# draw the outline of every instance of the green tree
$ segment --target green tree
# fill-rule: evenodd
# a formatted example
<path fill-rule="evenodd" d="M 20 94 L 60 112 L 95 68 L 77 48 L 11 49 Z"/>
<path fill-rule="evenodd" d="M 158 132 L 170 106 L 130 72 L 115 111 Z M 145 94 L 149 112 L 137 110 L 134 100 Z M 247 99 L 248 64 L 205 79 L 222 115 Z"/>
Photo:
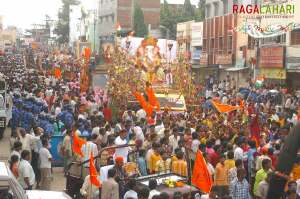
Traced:
<path fill-rule="evenodd" d="M 147 27 L 144 21 L 144 14 L 139 4 L 135 0 L 134 9 L 134 16 L 133 14 L 134 22 L 134 30 L 137 37 L 143 37 L 147 36 L 148 32 Z"/>
<path fill-rule="evenodd" d="M 190 1 L 191 0 L 185 0 L 184 3 L 182 11 L 182 20 L 187 21 L 193 20 L 195 16 L 195 10 L 193 6 Z"/>
<path fill-rule="evenodd" d="M 198 7 L 195 12 L 195 20 L 198 21 L 203 21 L 205 17 L 205 0 L 199 0 L 198 5 Z"/>
<path fill-rule="evenodd" d="M 175 12 L 171 12 L 167 1 L 165 0 L 164 1 L 164 2 L 162 6 L 161 5 L 160 14 L 160 25 L 164 27 L 165 28 L 161 28 L 161 31 L 166 38 L 167 35 L 167 28 L 169 31 L 169 39 L 176 39 L 176 31 L 178 19 L 178 14 Z"/>
<path fill-rule="evenodd" d="M 55 32 L 58 36 L 57 42 L 61 44 L 70 42 L 69 41 L 69 36 L 70 30 L 69 26 L 70 22 L 70 6 L 73 5 L 78 5 L 81 3 L 77 0 L 62 0 L 62 4 L 63 4 L 62 8 L 59 10 L 58 15 L 58 22 L 56 26 Z"/>

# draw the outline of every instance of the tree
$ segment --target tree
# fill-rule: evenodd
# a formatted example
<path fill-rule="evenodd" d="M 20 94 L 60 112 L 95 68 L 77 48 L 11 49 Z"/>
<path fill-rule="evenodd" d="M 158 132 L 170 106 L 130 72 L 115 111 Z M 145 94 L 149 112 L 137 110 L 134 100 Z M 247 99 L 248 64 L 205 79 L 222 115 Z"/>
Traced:
<path fill-rule="evenodd" d="M 203 21 L 205 17 L 205 0 L 199 0 L 198 5 L 198 7 L 195 12 L 195 20 L 198 21 Z"/>
<path fill-rule="evenodd" d="M 135 1 L 134 8 L 134 16 L 133 14 L 134 22 L 134 30 L 137 37 L 143 37 L 147 36 L 148 32 L 147 27 L 144 21 L 144 14 L 139 4 Z"/>
<path fill-rule="evenodd" d="M 178 14 L 175 12 L 172 13 L 170 10 L 168 3 L 166 0 L 164 0 L 164 2 L 160 10 L 160 25 L 164 27 L 166 27 L 161 29 L 161 32 L 166 36 L 167 28 L 169 31 L 169 39 L 176 39 L 176 31 Z"/>
<path fill-rule="evenodd" d="M 70 22 L 70 6 L 73 5 L 78 5 L 81 3 L 77 0 L 62 0 L 63 5 L 61 9 L 59 10 L 58 15 L 58 22 L 56 27 L 55 32 L 58 36 L 57 42 L 61 44 L 70 42 L 69 41 L 69 36 L 70 30 L 69 26 Z"/>
<path fill-rule="evenodd" d="M 190 0 L 185 0 L 183 7 L 182 14 L 182 19 L 184 19 L 186 21 L 193 20 L 195 15 L 195 11 L 194 8 L 191 3 Z"/>

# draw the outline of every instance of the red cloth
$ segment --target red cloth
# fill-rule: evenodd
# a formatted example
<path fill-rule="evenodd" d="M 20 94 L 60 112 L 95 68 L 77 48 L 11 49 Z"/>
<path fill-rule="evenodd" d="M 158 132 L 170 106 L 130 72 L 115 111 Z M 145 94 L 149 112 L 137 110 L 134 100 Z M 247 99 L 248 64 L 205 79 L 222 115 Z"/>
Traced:
<path fill-rule="evenodd" d="M 208 156 L 211 164 L 215 167 L 216 167 L 216 166 L 219 161 L 220 157 L 218 153 L 214 152 Z"/>
<path fill-rule="evenodd" d="M 198 150 L 196 156 L 195 162 L 191 179 L 191 183 L 202 191 L 202 192 L 209 193 L 212 187 L 212 185 L 213 183 L 210 175 L 204 158 L 200 150 Z"/>
<path fill-rule="evenodd" d="M 107 107 L 108 108 L 104 108 L 103 111 L 104 119 L 109 122 L 112 120 L 112 110 L 111 109 Z"/>

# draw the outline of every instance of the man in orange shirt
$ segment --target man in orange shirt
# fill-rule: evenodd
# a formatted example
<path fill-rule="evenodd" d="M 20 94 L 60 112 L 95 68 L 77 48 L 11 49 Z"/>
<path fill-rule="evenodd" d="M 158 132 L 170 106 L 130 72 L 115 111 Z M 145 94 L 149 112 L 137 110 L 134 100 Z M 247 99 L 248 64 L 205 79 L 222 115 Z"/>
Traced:
<path fill-rule="evenodd" d="M 173 172 L 181 176 L 187 176 L 187 163 L 184 159 L 183 161 L 184 153 L 181 151 L 179 151 L 176 156 L 178 160 L 175 160 L 172 164 L 172 172 Z"/>
<path fill-rule="evenodd" d="M 162 158 L 160 154 L 160 150 L 159 149 L 161 148 L 155 148 L 157 147 L 153 148 L 153 152 L 154 151 L 152 155 L 150 157 L 149 165 L 149 169 L 150 173 L 155 173 L 155 168 L 158 161 L 162 160 Z"/>
<path fill-rule="evenodd" d="M 295 163 L 292 171 L 291 174 L 293 180 L 296 181 L 300 179 L 300 156 L 298 155 L 296 159 L 296 162 Z"/>
<path fill-rule="evenodd" d="M 220 160 L 219 162 L 216 166 L 215 173 L 215 178 L 214 183 L 218 190 L 219 195 L 224 196 L 228 195 L 229 189 L 228 191 L 229 186 L 228 179 L 228 169 L 225 165 L 225 157 L 223 154 L 220 156 Z"/>

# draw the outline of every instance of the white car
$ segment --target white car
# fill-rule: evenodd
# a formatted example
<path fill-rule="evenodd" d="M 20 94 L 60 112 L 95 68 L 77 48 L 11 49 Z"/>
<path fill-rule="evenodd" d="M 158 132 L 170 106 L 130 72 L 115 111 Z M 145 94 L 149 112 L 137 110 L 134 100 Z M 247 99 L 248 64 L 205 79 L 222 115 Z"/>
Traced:
<path fill-rule="evenodd" d="M 0 162 L 0 198 L 3 199 L 71 199 L 71 197 L 67 195 L 67 194 L 63 192 L 47 191 L 35 190 L 25 191 L 19 183 L 15 178 L 8 167 L 6 166 L 4 162 Z"/>

